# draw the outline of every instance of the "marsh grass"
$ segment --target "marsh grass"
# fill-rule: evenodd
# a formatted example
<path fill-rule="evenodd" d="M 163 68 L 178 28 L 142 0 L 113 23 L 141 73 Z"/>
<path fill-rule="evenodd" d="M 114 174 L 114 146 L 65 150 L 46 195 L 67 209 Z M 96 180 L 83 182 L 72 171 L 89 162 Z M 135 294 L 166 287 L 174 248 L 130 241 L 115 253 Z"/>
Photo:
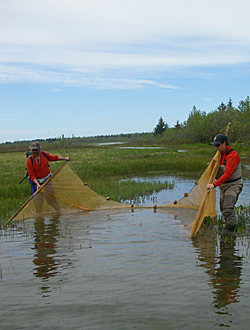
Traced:
<path fill-rule="evenodd" d="M 247 207 L 240 205 L 242 206 L 237 207 L 236 209 L 236 213 L 238 221 L 237 228 L 237 234 L 239 235 L 250 236 L 250 205 Z"/>
<path fill-rule="evenodd" d="M 154 193 L 160 192 L 160 191 L 168 189 L 173 189 L 175 185 L 174 182 L 169 182 L 166 180 L 162 182 L 159 180 L 155 180 L 151 182 L 145 181 L 126 180 L 124 181 L 120 181 L 119 184 L 118 201 L 123 202 L 127 201 L 130 203 L 134 203 L 135 205 L 139 205 L 143 200 L 146 197 L 148 197 Z M 155 198 L 154 200 L 153 198 L 154 202 L 156 202 Z"/>
<path fill-rule="evenodd" d="M 221 215 L 214 218 L 206 217 L 204 219 L 201 227 L 197 235 L 197 239 L 210 238 L 214 238 L 219 237 L 225 241 L 230 241 L 235 239 L 236 235 L 239 237 L 250 237 L 250 206 L 244 206 L 240 205 L 240 206 L 235 208 L 236 215 L 237 221 L 237 233 L 225 234 L 224 230 L 226 227 L 225 221 Z"/>
<path fill-rule="evenodd" d="M 82 152 L 78 150 L 74 150 L 72 155 L 73 161 L 73 166 L 80 177 L 84 177 L 91 180 L 97 176 L 100 180 L 100 178 L 109 176 L 113 177 L 117 176 L 124 177 L 131 177 L 139 175 L 143 175 L 159 173 L 175 175 L 185 173 L 190 175 L 200 173 L 205 169 L 206 163 L 210 158 L 209 156 L 205 157 L 201 157 L 192 153 L 179 153 L 175 150 L 167 149 L 159 149 L 155 150 L 149 149 L 130 149 L 110 148 L 96 149 L 84 149 Z"/>
<path fill-rule="evenodd" d="M 154 191 L 157 192 L 163 189 L 169 188 L 170 183 L 153 181 L 153 184 L 137 182 L 121 182 L 121 179 L 130 179 L 136 176 L 144 177 L 148 176 L 152 177 L 158 175 L 178 175 L 193 176 L 197 177 L 197 172 L 202 173 L 207 161 L 187 154 L 182 154 L 174 150 L 164 148 L 155 150 L 151 149 L 131 149 L 109 148 L 92 148 L 94 149 L 74 150 L 71 156 L 73 160 L 72 164 L 74 169 L 83 182 L 87 182 L 90 188 L 104 196 L 108 196 L 112 199 L 118 201 L 128 200 L 129 201 L 138 200 L 139 196 L 144 197 Z"/>

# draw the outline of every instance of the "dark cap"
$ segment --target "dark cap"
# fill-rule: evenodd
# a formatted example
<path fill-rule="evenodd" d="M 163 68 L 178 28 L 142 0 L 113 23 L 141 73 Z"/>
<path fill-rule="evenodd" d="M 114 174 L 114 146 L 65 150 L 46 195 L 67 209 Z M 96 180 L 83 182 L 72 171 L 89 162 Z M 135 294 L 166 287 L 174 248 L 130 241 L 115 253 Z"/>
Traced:
<path fill-rule="evenodd" d="M 218 146 L 225 141 L 227 141 L 227 136 L 223 134 L 218 134 L 214 139 L 214 140 L 211 144 L 211 145 L 216 146 Z"/>
<path fill-rule="evenodd" d="M 29 150 L 36 149 L 40 150 L 40 146 L 39 142 L 35 141 L 33 142 L 32 142 L 30 147 L 28 148 L 31 149 Z"/>

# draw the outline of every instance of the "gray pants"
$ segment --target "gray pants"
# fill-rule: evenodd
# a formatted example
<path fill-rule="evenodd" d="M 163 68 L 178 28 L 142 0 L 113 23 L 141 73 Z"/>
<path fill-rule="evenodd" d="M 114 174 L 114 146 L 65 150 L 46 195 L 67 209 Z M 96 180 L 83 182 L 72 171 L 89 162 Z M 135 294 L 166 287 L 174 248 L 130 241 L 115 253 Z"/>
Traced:
<path fill-rule="evenodd" d="M 234 209 L 236 203 L 238 199 L 238 197 L 241 192 L 243 188 L 243 180 L 241 179 L 231 183 L 226 183 L 220 186 L 220 209 L 222 213 L 226 223 L 228 227 L 233 227 L 237 225 L 237 221 L 236 216 Z"/>
<path fill-rule="evenodd" d="M 50 206 L 51 206 L 58 212 L 60 212 L 61 208 L 60 205 L 56 199 L 53 195 L 53 187 L 51 182 L 49 181 L 45 186 L 45 192 L 41 192 L 36 195 L 33 199 L 35 210 L 36 213 L 41 213 L 43 212 L 43 208 L 44 198 Z"/>

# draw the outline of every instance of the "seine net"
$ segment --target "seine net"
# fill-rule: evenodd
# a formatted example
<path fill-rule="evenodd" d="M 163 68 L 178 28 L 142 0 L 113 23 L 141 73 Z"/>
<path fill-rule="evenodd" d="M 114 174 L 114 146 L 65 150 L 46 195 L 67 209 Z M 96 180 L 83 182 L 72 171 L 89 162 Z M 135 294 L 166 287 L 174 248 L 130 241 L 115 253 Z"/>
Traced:
<path fill-rule="evenodd" d="M 34 217 L 41 214 L 60 213 L 77 213 L 83 211 L 88 211 L 104 209 L 123 208 L 128 208 L 131 206 L 113 201 L 98 194 L 88 187 L 78 176 L 72 169 L 69 163 L 65 162 L 50 178 L 42 187 L 42 188 L 29 198 L 27 202 L 16 213 L 9 221 L 13 219 L 20 220 Z"/>
<path fill-rule="evenodd" d="M 117 202 L 100 195 L 88 187 L 78 176 L 72 169 L 69 163 L 65 162 L 49 179 L 42 187 L 42 188 L 29 198 L 26 202 L 9 220 L 21 220 L 36 217 L 42 214 L 58 213 L 62 214 L 73 213 L 78 213 L 83 211 L 87 211 L 130 208 L 133 206 L 126 204 Z M 208 183 L 213 183 L 219 167 L 221 154 L 218 151 L 209 165 L 189 193 L 185 193 L 183 198 L 170 204 L 157 206 L 157 208 L 170 208 L 174 209 L 179 208 L 198 210 L 196 218 L 192 225 L 191 238 L 195 235 L 199 229 L 203 221 L 204 217 L 216 217 L 216 193 L 215 189 L 208 191 L 206 187 Z M 142 205 L 136 208 L 143 208 Z M 156 208 L 155 204 L 152 208 Z"/>
<path fill-rule="evenodd" d="M 131 208 L 131 205 L 117 202 L 100 195 L 94 191 L 85 184 L 72 169 L 69 162 L 65 162 L 42 187 L 41 190 L 32 195 L 24 205 L 13 215 L 11 219 L 20 220 L 35 217 L 42 214 L 59 213 L 78 213 L 84 211 L 91 211 L 105 209 L 114 209 Z M 185 197 L 171 204 L 156 206 L 160 208 L 180 208 L 199 209 L 203 199 L 207 184 L 212 180 L 211 177 L 214 167 L 214 161 L 212 161 L 199 180 L 195 184 L 189 193 L 185 194 Z M 212 190 L 207 196 L 202 215 L 211 217 L 216 216 L 215 205 L 215 190 Z M 139 208 L 143 208 L 141 205 Z"/>

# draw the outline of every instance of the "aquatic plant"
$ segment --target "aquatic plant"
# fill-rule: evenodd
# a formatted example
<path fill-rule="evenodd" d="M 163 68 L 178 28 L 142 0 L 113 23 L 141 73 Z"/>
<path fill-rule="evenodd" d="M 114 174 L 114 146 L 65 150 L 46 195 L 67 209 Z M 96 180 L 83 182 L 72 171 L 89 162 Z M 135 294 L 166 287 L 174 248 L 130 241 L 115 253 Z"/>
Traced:
<path fill-rule="evenodd" d="M 250 203 L 249 206 L 245 206 L 241 205 L 235 208 L 236 215 L 237 221 L 237 232 L 230 233 L 225 230 L 226 228 L 225 220 L 221 214 L 214 218 L 208 217 L 204 218 L 203 223 L 197 235 L 199 239 L 206 237 L 214 237 L 218 236 L 223 237 L 224 240 L 227 241 L 231 239 L 237 235 L 237 237 L 250 237 Z"/>
<path fill-rule="evenodd" d="M 133 204 L 138 205 L 144 202 L 143 199 L 150 196 L 155 193 L 168 189 L 173 189 L 176 183 L 172 182 L 168 182 L 167 180 L 163 181 L 163 182 L 159 180 L 147 181 L 146 180 L 142 181 L 131 180 L 127 179 L 129 180 L 123 180 L 119 182 L 119 184 L 118 201 L 123 202 L 129 201 L 131 203 L 135 203 Z"/>

